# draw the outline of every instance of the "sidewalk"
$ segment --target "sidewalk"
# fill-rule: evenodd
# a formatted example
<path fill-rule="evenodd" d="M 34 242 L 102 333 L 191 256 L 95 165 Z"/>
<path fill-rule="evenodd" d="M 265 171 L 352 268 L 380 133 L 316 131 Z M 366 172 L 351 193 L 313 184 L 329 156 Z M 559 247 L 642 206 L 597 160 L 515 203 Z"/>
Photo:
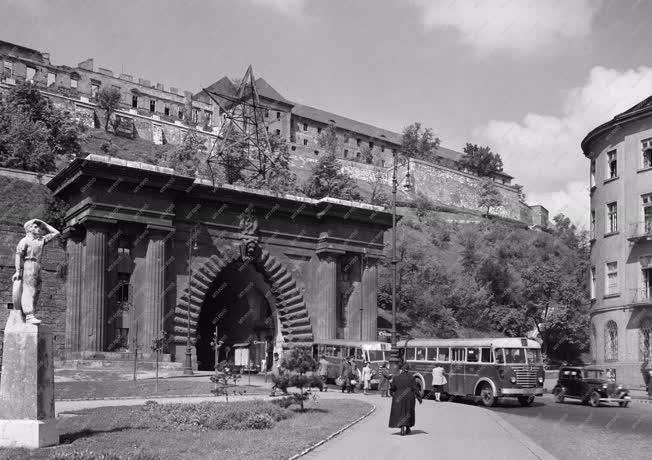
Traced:
<path fill-rule="evenodd" d="M 400 430 L 387 428 L 391 399 L 377 396 L 349 395 L 342 395 L 338 392 L 320 393 L 320 397 L 353 397 L 376 405 L 376 411 L 365 419 L 306 455 L 305 459 L 343 460 L 364 458 L 377 460 L 405 458 L 413 460 L 434 458 L 441 459 L 483 459 L 509 460 L 544 459 L 551 460 L 555 458 L 493 412 L 477 406 L 424 400 L 422 406 L 417 403 L 416 414 L 416 424 L 410 435 L 400 437 Z"/>

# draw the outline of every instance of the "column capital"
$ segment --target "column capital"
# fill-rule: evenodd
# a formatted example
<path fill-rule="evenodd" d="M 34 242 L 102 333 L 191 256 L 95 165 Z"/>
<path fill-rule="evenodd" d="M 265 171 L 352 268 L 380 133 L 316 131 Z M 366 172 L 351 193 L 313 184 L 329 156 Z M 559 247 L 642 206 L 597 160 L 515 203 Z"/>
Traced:
<path fill-rule="evenodd" d="M 61 238 L 64 240 L 72 239 L 78 241 L 84 239 L 85 235 L 85 228 L 80 225 L 75 225 L 73 226 L 69 226 L 64 228 L 64 229 L 61 233 Z"/>
<path fill-rule="evenodd" d="M 317 250 L 316 253 L 320 260 L 335 261 L 347 253 L 344 251 L 328 248 L 330 249 L 325 249 Z"/>

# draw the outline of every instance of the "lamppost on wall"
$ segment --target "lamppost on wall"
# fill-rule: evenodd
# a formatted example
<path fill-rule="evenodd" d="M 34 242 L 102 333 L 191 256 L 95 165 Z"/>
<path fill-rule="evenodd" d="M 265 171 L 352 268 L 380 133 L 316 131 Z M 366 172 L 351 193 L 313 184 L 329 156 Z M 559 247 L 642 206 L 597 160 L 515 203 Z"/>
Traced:
<path fill-rule="evenodd" d="M 398 185 L 397 176 L 397 164 L 398 156 L 397 149 L 393 149 L 393 156 L 392 193 L 392 251 L 391 255 L 392 273 L 392 327 L 391 338 L 390 371 L 397 374 L 400 363 L 399 350 L 397 346 L 396 313 L 397 270 L 397 266 L 398 262 L 396 254 L 397 237 L 396 236 L 396 198 Z M 405 190 L 408 191 L 410 187 L 410 163 L 408 158 L 407 163 L 407 168 Z"/>
<path fill-rule="evenodd" d="M 192 364 L 192 354 L 190 334 L 190 312 L 191 306 L 192 284 L 192 275 L 193 277 L 192 263 L 193 251 L 197 249 L 197 237 L 196 232 L 193 231 L 188 242 L 188 269 L 189 273 L 187 301 L 187 326 L 186 349 L 184 365 L 183 371 L 183 375 L 193 375 Z"/>

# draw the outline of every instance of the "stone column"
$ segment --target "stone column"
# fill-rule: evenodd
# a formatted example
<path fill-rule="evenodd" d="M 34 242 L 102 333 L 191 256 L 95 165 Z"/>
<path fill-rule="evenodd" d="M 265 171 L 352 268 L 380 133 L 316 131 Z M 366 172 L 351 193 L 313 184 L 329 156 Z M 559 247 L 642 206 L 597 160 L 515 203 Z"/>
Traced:
<path fill-rule="evenodd" d="M 139 338 L 139 342 L 148 350 L 154 340 L 163 328 L 162 322 L 164 313 L 165 266 L 165 235 L 162 231 L 150 230 L 148 236 L 147 246 L 145 260 L 145 283 L 143 287 L 144 292 L 143 315 L 143 327 L 142 334 Z"/>
<path fill-rule="evenodd" d="M 107 230 L 103 224 L 90 221 L 86 223 L 86 244 L 83 265 L 83 288 L 81 297 L 82 323 L 80 338 L 81 351 L 103 351 L 104 343 L 104 332 L 106 297 L 106 260 Z"/>
<path fill-rule="evenodd" d="M 366 259 L 364 269 L 362 275 L 363 301 L 363 313 L 362 340 L 378 340 L 377 335 L 377 319 L 378 315 L 377 308 L 377 267 L 375 259 Z"/>
<path fill-rule="evenodd" d="M 80 338 L 82 298 L 82 286 L 83 236 L 81 231 L 72 230 L 66 242 L 67 262 L 66 291 L 66 296 L 67 302 L 65 316 L 65 348 L 67 353 L 80 351 Z"/>
<path fill-rule="evenodd" d="M 316 302 L 318 314 L 313 323 L 315 327 L 315 337 L 321 339 L 332 339 L 336 338 L 337 330 L 337 281 L 338 261 L 336 256 L 329 254 L 321 254 L 319 260 L 319 264 L 317 270 L 317 281 L 318 286 Z"/>

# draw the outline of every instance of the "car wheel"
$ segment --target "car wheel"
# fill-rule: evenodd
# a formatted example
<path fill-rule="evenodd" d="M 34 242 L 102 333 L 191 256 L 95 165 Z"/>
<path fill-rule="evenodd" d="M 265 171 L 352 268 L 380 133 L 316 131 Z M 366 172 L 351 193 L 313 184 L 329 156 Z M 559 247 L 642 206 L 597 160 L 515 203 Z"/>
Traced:
<path fill-rule="evenodd" d="M 496 398 L 490 385 L 486 383 L 480 388 L 480 397 L 482 404 L 486 407 L 493 407 L 496 403 Z"/>
<path fill-rule="evenodd" d="M 555 399 L 555 402 L 559 403 L 563 403 L 565 398 L 563 389 L 559 387 L 555 387 L 553 391 L 553 395 Z"/>
<path fill-rule="evenodd" d="M 589 398 L 588 403 L 593 407 L 599 407 L 600 403 L 600 395 L 598 392 L 594 391 L 595 392 L 592 392 Z"/>
<path fill-rule="evenodd" d="M 531 406 L 534 400 L 534 396 L 519 396 L 518 399 L 519 402 L 522 407 L 526 407 Z"/>
<path fill-rule="evenodd" d="M 623 407 L 624 408 L 628 406 L 629 402 L 630 401 L 621 401 L 623 402 L 619 402 L 620 407 Z"/>

